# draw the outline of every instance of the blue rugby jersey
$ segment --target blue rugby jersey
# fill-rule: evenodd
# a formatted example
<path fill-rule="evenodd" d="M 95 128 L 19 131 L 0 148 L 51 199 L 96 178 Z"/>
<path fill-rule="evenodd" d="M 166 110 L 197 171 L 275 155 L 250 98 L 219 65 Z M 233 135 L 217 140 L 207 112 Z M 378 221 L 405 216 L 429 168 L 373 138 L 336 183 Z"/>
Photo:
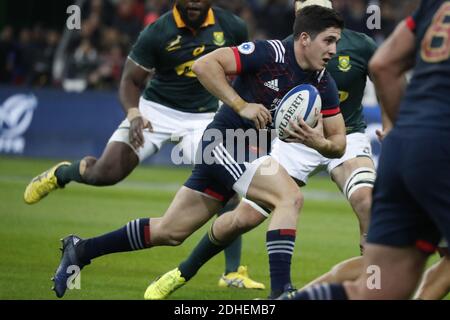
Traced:
<path fill-rule="evenodd" d="M 296 60 L 294 52 L 294 42 L 291 38 L 283 41 L 275 40 L 248 42 L 232 48 L 235 55 L 238 75 L 233 84 L 233 88 L 245 101 L 262 104 L 273 113 L 285 94 L 294 87 L 301 84 L 310 84 L 315 86 L 321 95 L 322 103 L 322 113 L 324 117 L 333 116 L 340 113 L 338 92 L 335 82 L 326 70 L 320 71 L 309 71 L 301 69 Z M 218 123 L 228 127 L 249 129 L 254 127 L 253 122 L 242 118 L 228 106 L 224 105 L 217 114 L 215 119 Z"/>
<path fill-rule="evenodd" d="M 422 1 L 416 12 L 406 20 L 408 28 L 416 34 L 415 68 L 412 78 L 406 90 L 405 96 L 401 104 L 397 124 L 398 128 L 425 129 L 434 129 L 450 131 L 450 14 L 450 1 L 435 0 Z"/>

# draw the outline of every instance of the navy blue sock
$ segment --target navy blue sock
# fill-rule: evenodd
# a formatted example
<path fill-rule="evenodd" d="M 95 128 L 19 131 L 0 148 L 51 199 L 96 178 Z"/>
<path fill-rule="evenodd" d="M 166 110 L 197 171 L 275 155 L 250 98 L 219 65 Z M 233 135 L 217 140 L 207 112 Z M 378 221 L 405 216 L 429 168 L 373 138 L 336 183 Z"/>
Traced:
<path fill-rule="evenodd" d="M 330 284 L 325 283 L 321 284 L 315 285 L 304 290 L 288 293 L 282 296 L 279 300 L 348 300 L 348 297 L 342 284 Z"/>
<path fill-rule="evenodd" d="M 130 222 L 125 226 L 119 229 L 95 238 L 85 239 L 81 240 L 76 246 L 77 254 L 83 262 L 88 262 L 92 259 L 104 255 L 117 252 L 123 252 L 144 249 L 150 247 L 150 219 L 146 218 L 141 219 L 137 219 Z"/>
<path fill-rule="evenodd" d="M 291 229 L 280 229 L 276 230 L 268 231 L 266 235 L 266 244 L 268 252 L 270 269 L 271 287 L 272 292 L 270 297 L 277 297 L 286 290 L 287 287 L 291 286 L 291 279 L 290 275 L 291 259 L 294 251 L 296 231 Z"/>

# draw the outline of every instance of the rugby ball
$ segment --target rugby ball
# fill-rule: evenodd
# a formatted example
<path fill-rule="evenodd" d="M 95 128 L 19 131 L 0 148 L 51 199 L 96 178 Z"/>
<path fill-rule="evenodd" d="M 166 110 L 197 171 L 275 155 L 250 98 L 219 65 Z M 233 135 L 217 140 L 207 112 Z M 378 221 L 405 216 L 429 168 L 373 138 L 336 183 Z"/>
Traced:
<path fill-rule="evenodd" d="M 275 115 L 275 128 L 277 131 L 278 137 L 282 140 L 286 139 L 289 135 L 284 129 L 291 129 L 290 120 L 295 122 L 302 118 L 311 128 L 316 126 L 320 113 L 322 104 L 320 95 L 318 91 L 314 86 L 307 84 L 301 84 L 290 90 L 282 99 L 278 105 Z"/>

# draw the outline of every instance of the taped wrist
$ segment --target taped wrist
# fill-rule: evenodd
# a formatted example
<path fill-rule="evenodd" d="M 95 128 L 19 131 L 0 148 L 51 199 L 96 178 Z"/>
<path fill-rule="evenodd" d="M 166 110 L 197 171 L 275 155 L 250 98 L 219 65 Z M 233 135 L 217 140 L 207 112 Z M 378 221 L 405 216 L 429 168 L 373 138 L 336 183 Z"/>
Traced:
<path fill-rule="evenodd" d="M 142 117 L 142 116 L 138 108 L 130 108 L 129 110 L 128 108 L 127 117 L 128 121 L 130 122 L 138 117 Z"/>
<path fill-rule="evenodd" d="M 233 109 L 234 110 L 239 113 L 245 106 L 246 105 L 246 101 L 245 101 L 240 97 L 238 97 L 232 101 L 231 106 Z"/>

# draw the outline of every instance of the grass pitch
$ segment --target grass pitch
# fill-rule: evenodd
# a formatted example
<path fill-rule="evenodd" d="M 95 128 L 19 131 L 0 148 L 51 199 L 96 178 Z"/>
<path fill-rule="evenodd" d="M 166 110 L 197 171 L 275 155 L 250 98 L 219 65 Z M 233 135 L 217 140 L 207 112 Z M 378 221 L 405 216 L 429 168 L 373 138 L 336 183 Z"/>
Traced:
<path fill-rule="evenodd" d="M 189 169 L 168 168 L 141 166 L 123 182 L 113 187 L 98 188 L 72 183 L 63 190 L 57 190 L 39 203 L 30 206 L 23 203 L 23 191 L 30 179 L 55 164 L 55 161 L 1 157 L 0 165 L 0 299 L 57 299 L 50 289 L 52 285 L 50 279 L 59 263 L 60 255 L 60 238 L 73 233 L 85 238 L 99 235 L 121 227 L 131 220 L 142 217 L 156 217 L 162 215 L 179 187 L 191 173 Z M 358 240 L 359 236 L 357 221 L 350 207 L 333 183 L 326 176 L 312 179 L 305 189 L 305 205 L 300 219 L 294 256 L 292 262 L 292 280 L 298 288 L 326 271 L 337 262 L 359 254 Z M 175 267 L 184 259 L 210 226 L 209 222 L 178 247 L 161 247 L 135 252 L 115 254 L 98 258 L 81 273 L 81 289 L 68 291 L 63 299 L 143 299 L 143 294 L 148 284 L 158 276 Z M 218 288 L 217 282 L 224 269 L 224 254 L 219 254 L 202 268 L 190 282 L 172 295 L 171 299 L 201 300 L 206 299 L 225 300 L 263 298 L 269 294 L 268 289 L 263 291 Z M 268 226 L 264 224 L 244 235 L 241 264 L 248 266 L 251 277 L 270 286 L 267 255 L 265 247 L 265 233 Z"/>

